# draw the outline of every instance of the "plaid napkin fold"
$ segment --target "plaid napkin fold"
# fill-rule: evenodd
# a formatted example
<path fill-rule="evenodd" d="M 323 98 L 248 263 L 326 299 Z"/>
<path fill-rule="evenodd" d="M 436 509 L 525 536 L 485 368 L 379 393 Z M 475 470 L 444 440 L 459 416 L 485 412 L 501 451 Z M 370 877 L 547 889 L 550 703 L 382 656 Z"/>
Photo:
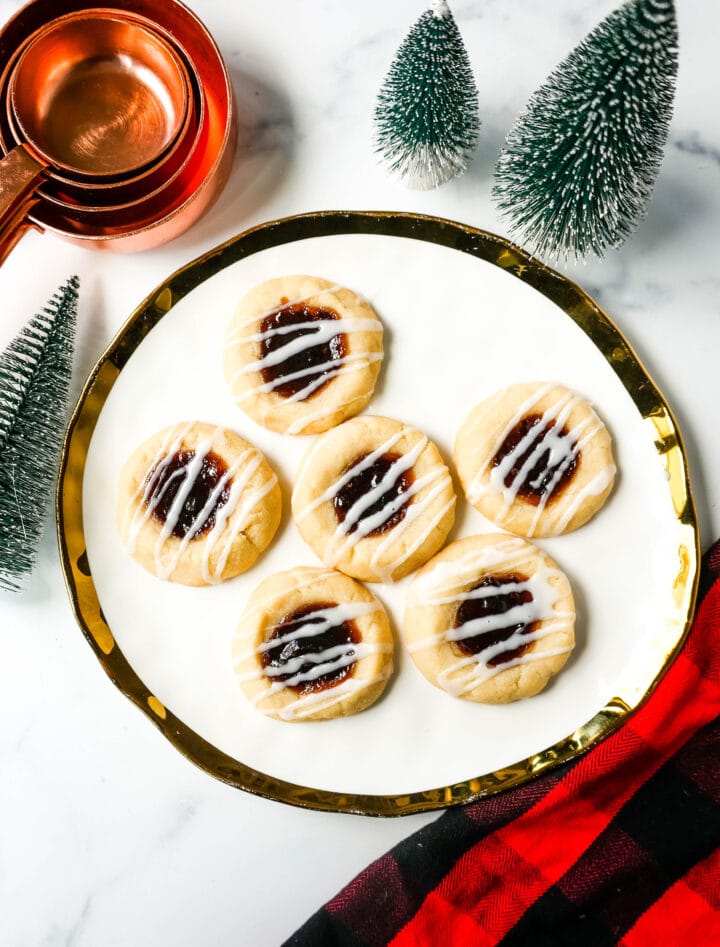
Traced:
<path fill-rule="evenodd" d="M 443 814 L 437 821 L 410 836 L 371 865 L 303 925 L 286 945 L 369 947 L 429 947 L 502 945 L 506 947 L 571 947 L 720 944 L 720 561 L 720 540 L 703 558 L 699 608 L 684 648 L 645 705 L 611 736 L 577 759 L 528 784 Z"/>

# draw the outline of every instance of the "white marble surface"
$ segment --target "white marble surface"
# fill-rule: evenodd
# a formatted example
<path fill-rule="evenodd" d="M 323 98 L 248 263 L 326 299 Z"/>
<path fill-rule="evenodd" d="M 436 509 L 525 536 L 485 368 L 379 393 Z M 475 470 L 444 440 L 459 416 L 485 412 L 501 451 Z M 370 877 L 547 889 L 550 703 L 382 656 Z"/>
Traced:
<path fill-rule="evenodd" d="M 369 861 L 433 816 L 387 821 L 304 812 L 242 794 L 213 780 L 186 762 L 109 683 L 72 620 L 59 570 L 50 516 L 37 570 L 23 596 L 0 595 L 0 942 L 4 947 L 150 945 L 276 945 Z M 220 202 L 199 225 L 171 245 L 140 256 L 101 256 L 31 233 L 0 268 L 1 345 L 72 271 L 82 280 L 76 388 L 126 316 L 157 282 L 196 255 L 248 226 L 286 214 L 323 208 L 398 209 L 438 214 L 504 233 L 490 200 L 491 173 L 499 146 L 517 111 L 548 72 L 614 4 L 612 0 L 455 2 L 453 8 L 471 55 L 480 92 L 483 139 L 467 175 L 429 194 L 406 191 L 375 166 L 370 149 L 370 117 L 376 89 L 405 31 L 425 6 L 420 2 L 346 4 L 327 0 L 275 0 L 259 5 L 193 0 L 230 64 L 242 116 L 241 147 L 230 182 Z M 684 431 L 705 545 L 720 533 L 720 449 L 715 406 L 720 335 L 720 128 L 716 120 L 720 86 L 714 37 L 720 34 L 720 6 L 701 0 L 678 0 L 681 59 L 676 109 L 665 159 L 649 214 L 636 237 L 606 260 L 569 271 L 615 317 L 670 402 Z M 0 20 L 6 20 L 20 4 L 0 0 Z"/>

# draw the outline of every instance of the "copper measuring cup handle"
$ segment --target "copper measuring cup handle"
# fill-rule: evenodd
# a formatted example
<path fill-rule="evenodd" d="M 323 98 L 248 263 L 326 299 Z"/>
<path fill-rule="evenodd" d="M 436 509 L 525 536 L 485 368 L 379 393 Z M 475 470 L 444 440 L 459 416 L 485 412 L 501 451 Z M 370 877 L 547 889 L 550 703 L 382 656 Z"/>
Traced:
<path fill-rule="evenodd" d="M 46 166 L 35 159 L 31 153 L 22 145 L 12 149 L 0 162 L 0 264 L 4 261 L 24 233 L 34 226 L 27 218 L 27 213 L 35 200 L 35 191 L 46 176 Z"/>

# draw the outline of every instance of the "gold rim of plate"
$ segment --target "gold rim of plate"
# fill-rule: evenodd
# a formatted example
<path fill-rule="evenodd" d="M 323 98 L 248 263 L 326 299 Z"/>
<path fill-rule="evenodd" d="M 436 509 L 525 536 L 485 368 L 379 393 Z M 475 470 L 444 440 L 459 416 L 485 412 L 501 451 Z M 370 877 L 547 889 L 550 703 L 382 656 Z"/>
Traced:
<path fill-rule="evenodd" d="M 631 348 L 613 322 L 581 288 L 502 237 L 442 218 L 403 213 L 326 211 L 283 218 L 247 230 L 181 268 L 164 281 L 136 308 L 91 372 L 69 422 L 61 458 L 56 507 L 61 564 L 75 617 L 98 659 L 115 686 L 141 710 L 182 754 L 209 774 L 233 786 L 267 798 L 310 809 L 380 816 L 397 816 L 461 805 L 524 783 L 583 752 L 618 728 L 650 695 L 680 649 L 689 630 L 697 594 L 700 550 L 696 514 L 682 439 L 671 410 Z M 104 617 L 88 562 L 82 518 L 82 491 L 85 462 L 92 434 L 106 399 L 121 370 L 145 337 L 176 303 L 210 277 L 239 260 L 267 248 L 307 238 L 359 233 L 412 238 L 452 248 L 498 266 L 535 289 L 559 306 L 595 344 L 629 394 L 650 431 L 666 469 L 670 496 L 678 526 L 678 569 L 673 585 L 675 636 L 646 690 L 629 685 L 588 721 L 553 746 L 505 768 L 449 785 L 400 795 L 378 795 L 343 793 L 300 786 L 258 771 L 229 756 L 198 735 L 154 696 L 122 654 Z M 656 666 L 659 659 L 656 652 L 647 656 Z"/>

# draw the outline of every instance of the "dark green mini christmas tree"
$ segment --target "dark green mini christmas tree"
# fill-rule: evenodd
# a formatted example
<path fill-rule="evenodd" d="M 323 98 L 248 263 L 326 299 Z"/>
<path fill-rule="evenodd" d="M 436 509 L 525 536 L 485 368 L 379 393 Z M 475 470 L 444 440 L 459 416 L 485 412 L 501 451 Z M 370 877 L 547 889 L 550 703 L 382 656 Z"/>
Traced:
<path fill-rule="evenodd" d="M 79 280 L 73 276 L 51 299 L 43 311 L 34 317 L 0 356 L 0 588 L 19 591 L 23 580 L 32 570 L 50 496 L 56 480 L 58 457 L 65 424 L 75 333 Z"/>
<path fill-rule="evenodd" d="M 410 187 L 428 189 L 441 184 L 464 171 L 477 143 L 480 125 L 478 113 L 478 94 L 466 49 L 454 19 L 445 0 L 436 0 L 414 25 L 400 47 L 380 90 L 374 115 L 375 151 L 391 173 L 397 175 Z"/>
<path fill-rule="evenodd" d="M 510 221 L 511 229 L 538 252 L 551 257 L 582 258 L 591 253 L 601 256 L 607 248 L 619 246 L 635 231 L 646 210 L 662 158 L 672 111 L 677 65 L 677 30 L 673 0 L 629 0 L 592 31 L 535 93 L 509 135 L 496 167 L 493 194 L 501 213 Z"/>

